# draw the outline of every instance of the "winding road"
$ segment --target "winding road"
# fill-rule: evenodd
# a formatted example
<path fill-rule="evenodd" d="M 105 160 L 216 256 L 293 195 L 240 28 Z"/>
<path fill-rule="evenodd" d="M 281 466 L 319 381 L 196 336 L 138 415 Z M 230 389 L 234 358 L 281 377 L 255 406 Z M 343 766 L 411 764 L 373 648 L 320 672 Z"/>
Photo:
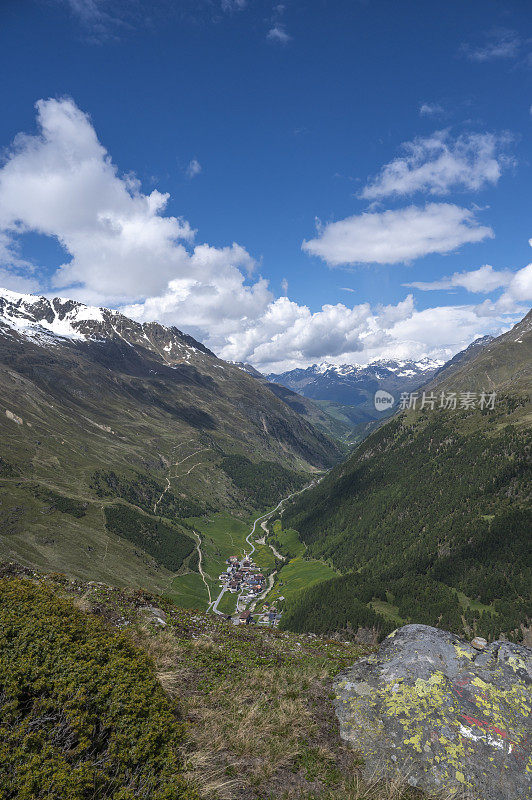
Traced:
<path fill-rule="evenodd" d="M 255 551 L 255 546 L 252 539 L 255 533 L 257 524 L 268 519 L 288 500 L 312 487 L 315 483 L 314 481 L 301 489 L 296 491 L 281 500 L 274 509 L 261 515 L 254 520 L 251 530 L 245 540 L 251 548 L 246 554 L 250 557 Z M 215 613 L 222 616 L 227 615 L 218 610 L 218 605 L 224 594 L 228 591 L 225 586 L 212 604 L 211 610 Z M 267 589 L 259 599 L 263 599 L 271 589 L 275 581 L 271 580 Z M 237 597 L 236 606 L 237 610 L 243 591 Z M 210 592 L 209 597 L 210 600 Z"/>

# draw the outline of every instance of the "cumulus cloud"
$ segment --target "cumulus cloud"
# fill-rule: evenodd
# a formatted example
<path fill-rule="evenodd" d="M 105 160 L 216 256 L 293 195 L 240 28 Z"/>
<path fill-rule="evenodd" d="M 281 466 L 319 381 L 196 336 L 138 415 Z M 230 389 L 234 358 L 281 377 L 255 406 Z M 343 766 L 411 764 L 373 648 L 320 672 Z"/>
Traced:
<path fill-rule="evenodd" d="M 503 152 L 510 139 L 509 134 L 497 135 L 490 133 L 464 135 L 453 140 L 448 131 L 438 131 L 431 136 L 404 143 L 402 147 L 404 154 L 384 166 L 379 175 L 362 190 L 360 197 L 370 200 L 376 200 L 391 196 L 405 196 L 421 191 L 433 194 L 447 194 L 452 189 L 464 189 L 475 191 L 497 183 L 504 168 L 514 162 Z"/>
<path fill-rule="evenodd" d="M 131 176 L 121 176 L 97 137 L 89 118 L 69 99 L 41 101 L 37 102 L 37 117 L 40 133 L 35 136 L 20 135 L 0 172 L 0 229 L 9 236 L 31 231 L 56 237 L 72 258 L 58 269 L 53 278 L 53 286 L 62 288 L 77 284 L 80 288 L 80 294 L 113 302 L 119 302 L 159 291 L 176 275 L 187 271 L 189 256 L 183 243 L 192 241 L 194 233 L 187 222 L 179 218 L 163 215 L 169 196 L 155 190 L 148 195 L 143 194 L 137 181 Z"/>
<path fill-rule="evenodd" d="M 472 293 L 488 294 L 498 289 L 504 290 L 497 299 L 487 299 L 480 304 L 470 307 L 478 319 L 496 318 L 500 321 L 506 314 L 511 314 L 513 318 L 520 318 L 526 314 L 532 302 L 532 263 L 516 271 L 506 270 L 495 270 L 488 264 L 478 269 L 455 274 L 449 278 L 431 282 L 415 282 L 404 285 L 424 290 L 445 289 L 461 287 Z M 466 308 L 461 306 L 457 308 Z"/>
<path fill-rule="evenodd" d="M 451 355 L 477 335 L 495 331 L 515 320 L 522 300 L 530 294 L 531 270 L 515 274 L 500 299 L 489 304 L 417 311 L 411 295 L 396 304 L 374 308 L 367 304 L 328 304 L 315 311 L 284 296 L 275 298 L 265 279 L 255 275 L 256 262 L 238 242 L 219 248 L 198 241 L 189 222 L 168 212 L 169 196 L 156 190 L 146 195 L 132 174 L 121 174 L 96 134 L 90 118 L 68 99 L 39 101 L 37 105 L 38 134 L 18 136 L 0 168 L 0 284 L 19 291 L 56 292 L 90 303 L 115 306 L 137 319 L 175 325 L 195 335 L 225 359 L 249 361 L 264 370 L 280 370 L 321 360 L 364 363 L 381 356 Z M 317 241 L 323 257 L 396 263 L 426 252 L 440 252 L 493 235 L 490 229 L 479 226 L 472 212 L 450 205 L 433 205 L 380 214 L 366 214 L 323 228 Z M 28 232 L 54 237 L 68 255 L 47 283 L 38 284 L 38 271 L 22 255 L 18 246 Z M 310 241 L 305 248 L 312 253 L 314 245 Z M 345 236 L 336 226 L 347 226 Z"/>
<path fill-rule="evenodd" d="M 532 302 L 532 263 L 512 274 L 512 277 L 505 290 L 497 300 L 486 300 L 475 309 L 480 316 L 495 316 L 510 313 L 514 314 L 517 312 L 518 316 L 523 316 L 529 309 Z"/>
<path fill-rule="evenodd" d="M 495 290 L 500 288 L 509 286 L 515 274 L 510 270 L 495 270 L 491 265 L 485 265 L 475 270 L 456 272 L 452 276 L 429 282 L 418 281 L 404 284 L 405 286 L 425 291 L 451 289 L 459 287 L 473 293 L 490 293 Z"/>
<path fill-rule="evenodd" d="M 410 295 L 396 305 L 383 306 L 373 309 L 366 303 L 350 307 L 343 304 L 327 305 L 313 314 L 308 308 L 294 303 L 287 298 L 280 298 L 269 305 L 265 314 L 254 322 L 243 334 L 233 337 L 220 353 L 227 359 L 250 362 L 263 371 L 278 372 L 323 361 L 339 364 L 351 363 L 366 364 L 378 358 L 419 358 L 426 356 L 446 360 L 477 338 L 488 333 L 498 335 L 527 312 L 521 307 L 514 306 L 490 308 L 472 305 L 442 306 L 421 310 L 415 308 L 413 299 Z"/>
<path fill-rule="evenodd" d="M 404 263 L 431 253 L 448 253 L 467 243 L 479 242 L 494 235 L 491 228 L 479 224 L 473 211 L 452 204 L 442 203 L 431 203 L 422 207 L 414 206 L 381 212 L 365 213 L 325 225 L 318 224 L 318 237 L 302 243 L 303 251 L 320 257 L 330 266 L 342 266 L 363 263 L 394 264 Z"/>
<path fill-rule="evenodd" d="M 193 158 L 189 163 L 186 169 L 186 174 L 189 179 L 194 178 L 202 172 L 202 166 L 196 158 Z"/>

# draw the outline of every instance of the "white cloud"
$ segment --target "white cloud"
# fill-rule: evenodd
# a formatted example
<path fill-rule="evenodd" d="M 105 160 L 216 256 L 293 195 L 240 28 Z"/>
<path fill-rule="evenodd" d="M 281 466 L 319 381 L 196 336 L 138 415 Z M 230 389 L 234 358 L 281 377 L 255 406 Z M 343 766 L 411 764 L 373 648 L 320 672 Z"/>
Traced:
<path fill-rule="evenodd" d="M 34 293 L 39 291 L 39 279 L 21 275 L 7 269 L 0 267 L 0 287 L 16 292 L 25 293 Z"/>
<path fill-rule="evenodd" d="M 495 30 L 486 34 L 484 43 L 479 46 L 472 46 L 466 43 L 462 47 L 462 51 L 471 61 L 475 61 L 480 63 L 500 59 L 509 59 L 517 57 L 519 53 L 521 45 L 520 39 L 514 31 L 508 30 Z"/>
<path fill-rule="evenodd" d="M 448 253 L 467 243 L 478 242 L 494 236 L 492 229 L 479 224 L 473 211 L 450 204 L 431 203 L 423 207 L 411 206 L 397 210 L 390 210 L 379 213 L 365 213 L 323 226 L 319 223 L 317 238 L 302 243 L 303 250 L 326 261 L 329 266 L 353 265 L 359 263 L 370 263 L 387 264 L 404 263 L 431 253 Z"/>
<path fill-rule="evenodd" d="M 489 133 L 461 136 L 453 140 L 447 131 L 438 131 L 429 137 L 416 139 L 402 145 L 404 155 L 395 159 L 383 167 L 379 175 L 364 188 L 360 195 L 364 199 L 375 200 L 390 196 L 405 196 L 421 191 L 433 194 L 447 194 L 452 189 L 464 189 L 477 191 L 490 184 L 496 184 L 504 167 L 514 162 L 502 153 L 509 140 L 509 136 Z"/>
<path fill-rule="evenodd" d="M 349 363 L 366 364 L 378 358 L 420 358 L 427 355 L 434 358 L 447 359 L 479 337 L 488 333 L 496 335 L 507 329 L 525 313 L 521 307 L 486 309 L 472 305 L 444 306 L 417 311 L 410 295 L 398 304 L 372 309 L 367 303 L 349 308 L 343 304 L 327 305 L 313 314 L 306 306 L 300 306 L 286 298 L 280 298 L 269 305 L 267 311 L 242 334 L 232 337 L 221 353 L 226 359 L 250 362 L 263 371 L 279 372 L 325 360 L 336 364 Z"/>
<path fill-rule="evenodd" d="M 195 233 L 187 221 L 164 212 L 170 196 L 156 191 L 144 195 L 137 180 L 129 175 L 121 175 L 97 137 L 90 120 L 70 99 L 39 101 L 37 106 L 38 135 L 19 135 L 0 170 L 0 265 L 21 288 L 28 286 L 21 279 L 32 280 L 31 265 L 18 258 L 16 245 L 24 233 L 35 232 L 56 238 L 71 257 L 52 274 L 51 288 L 89 303 L 124 307 L 138 316 L 179 325 L 218 346 L 223 346 L 227 331 L 236 333 L 262 314 L 274 298 L 264 279 L 251 280 L 255 262 L 247 251 L 238 244 L 220 248 L 194 243 Z"/>
<path fill-rule="evenodd" d="M 451 276 L 439 280 L 428 282 L 419 281 L 404 284 L 405 286 L 425 291 L 436 290 L 443 290 L 461 287 L 472 293 L 490 293 L 495 290 L 500 288 L 509 286 L 515 274 L 509 270 L 494 270 L 492 266 L 488 265 L 484 265 L 476 270 L 457 272 Z"/>
<path fill-rule="evenodd" d="M 355 291 L 353 288 L 347 287 L 340 287 L 341 291 L 345 291 L 351 293 L 355 293 Z"/>
<path fill-rule="evenodd" d="M 422 103 L 419 108 L 419 112 L 420 116 L 438 116 L 444 113 L 444 109 L 440 104 L 436 103 Z"/>
<path fill-rule="evenodd" d="M 368 303 L 350 309 L 342 304 L 323 306 L 321 310 L 313 313 L 307 306 L 301 306 L 283 296 L 270 304 L 262 316 L 253 323 L 242 335 L 229 337 L 229 344 L 221 351 L 224 357 L 233 360 L 239 360 L 242 353 L 248 353 L 258 365 L 278 368 L 297 363 L 309 364 L 326 357 L 335 357 L 347 353 L 359 352 L 363 349 L 362 336 L 368 333 L 367 325 L 372 313 Z"/>
<path fill-rule="evenodd" d="M 193 240 L 194 233 L 189 224 L 180 218 L 163 215 L 169 196 L 155 190 L 148 195 L 142 193 L 137 181 L 130 176 L 121 176 L 98 139 L 88 117 L 69 99 L 39 101 L 37 108 L 40 133 L 35 136 L 19 135 L 0 172 L 0 230 L 13 237 L 28 230 L 56 237 L 72 258 L 58 269 L 53 278 L 53 286 L 62 289 L 74 285 L 79 286 L 79 294 L 95 301 L 122 302 L 162 290 L 172 278 L 187 271 L 189 259 L 185 244 Z"/>
<path fill-rule="evenodd" d="M 286 44 L 290 41 L 292 37 L 288 34 L 283 24 L 278 23 L 271 28 L 270 29 L 267 34 L 267 38 L 271 41 L 276 42 L 282 44 Z"/>
<path fill-rule="evenodd" d="M 272 42 L 283 45 L 286 45 L 292 38 L 288 33 L 283 19 L 286 8 L 284 4 L 280 3 L 274 6 L 269 29 L 267 35 L 267 39 Z"/>
<path fill-rule="evenodd" d="M 186 169 L 186 174 L 189 179 L 194 178 L 202 172 L 202 166 L 196 158 L 193 158 L 189 163 Z"/>
<path fill-rule="evenodd" d="M 288 292 L 289 283 L 286 277 L 284 277 L 281 282 L 281 287 L 284 295 L 286 296 Z"/>
<path fill-rule="evenodd" d="M 221 248 L 195 242 L 195 233 L 188 222 L 165 211 L 170 197 L 156 190 L 145 195 L 135 177 L 121 174 L 98 139 L 91 122 L 70 99 L 41 101 L 37 105 L 39 132 L 34 136 L 19 135 L 0 169 L 0 283 L 17 291 L 51 291 L 46 284 L 38 286 L 36 268 L 22 257 L 16 246 L 31 232 L 56 238 L 69 256 L 51 278 L 52 289 L 89 303 L 112 305 L 141 320 L 157 320 L 187 330 L 228 360 L 247 360 L 264 370 L 277 370 L 325 359 L 364 363 L 381 356 L 451 355 L 469 342 L 471 336 L 497 330 L 514 320 L 520 302 L 529 292 L 529 271 L 517 272 L 497 304 L 417 312 L 411 295 L 394 305 L 372 309 L 368 303 L 325 305 L 316 312 L 285 297 L 275 298 L 263 277 L 254 277 L 255 261 L 237 242 Z M 338 258 L 338 226 L 347 225 L 349 258 L 397 262 L 425 252 L 439 252 L 492 235 L 490 229 L 480 227 L 471 211 L 444 204 L 377 214 L 366 214 L 326 227 L 317 241 L 322 248 L 332 247 Z M 345 258 L 346 243 L 340 234 L 342 253 Z M 449 320 L 437 334 L 441 319 Z"/>
<path fill-rule="evenodd" d="M 480 315 L 484 314 L 488 316 L 493 315 L 509 313 L 518 313 L 521 317 L 527 312 L 532 304 L 532 263 L 514 273 L 504 292 L 496 301 L 486 300 L 477 309 L 477 313 Z"/>

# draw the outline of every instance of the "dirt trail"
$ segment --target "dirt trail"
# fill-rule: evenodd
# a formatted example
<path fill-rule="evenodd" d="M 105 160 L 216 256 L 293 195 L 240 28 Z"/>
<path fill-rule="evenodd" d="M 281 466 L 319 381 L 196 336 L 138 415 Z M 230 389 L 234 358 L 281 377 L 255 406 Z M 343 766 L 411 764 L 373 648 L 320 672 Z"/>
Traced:
<path fill-rule="evenodd" d="M 167 485 L 154 505 L 153 513 L 155 514 L 157 510 L 157 508 L 161 502 L 164 496 L 168 491 L 170 488 L 171 484 L 169 478 L 166 478 Z"/>
<path fill-rule="evenodd" d="M 171 489 L 171 479 L 175 479 L 182 476 L 173 475 L 175 476 L 166 477 L 167 486 L 166 487 L 154 505 L 153 513 L 156 513 L 157 509 L 166 493 Z M 204 451 L 212 449 L 208 447 L 202 447 L 187 456 L 181 460 L 173 463 L 168 468 L 169 473 L 171 469 L 179 466 L 193 456 Z M 201 462 L 192 466 L 187 472 L 182 474 L 187 475 L 196 467 L 199 466 Z M 178 445 L 173 449 L 177 449 L 184 444 L 190 443 L 187 441 Z"/>
<path fill-rule="evenodd" d="M 198 554 L 198 570 L 203 582 L 206 587 L 208 593 L 209 601 L 209 606 L 207 612 L 211 606 L 213 602 L 209 585 L 206 579 L 202 566 L 201 536 L 194 530 L 193 533 L 197 543 L 196 547 Z"/>

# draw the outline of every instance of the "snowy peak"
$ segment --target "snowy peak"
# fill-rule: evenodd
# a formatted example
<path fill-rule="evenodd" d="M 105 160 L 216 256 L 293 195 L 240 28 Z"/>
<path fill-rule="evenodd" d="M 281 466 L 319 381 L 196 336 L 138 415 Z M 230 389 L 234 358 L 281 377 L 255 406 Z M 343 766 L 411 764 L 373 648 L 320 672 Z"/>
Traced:
<path fill-rule="evenodd" d="M 203 345 L 174 327 L 169 328 L 156 323 L 139 323 L 114 310 L 88 306 L 73 300 L 62 298 L 49 299 L 43 296 L 20 294 L 0 288 L 0 333 L 6 336 L 21 337 L 47 347 L 58 347 L 74 343 L 123 342 L 132 347 L 147 349 L 158 356 L 160 360 L 169 365 L 186 362 L 212 354 Z"/>
<path fill-rule="evenodd" d="M 280 375 L 270 375 L 269 380 L 289 376 L 301 378 L 309 378 L 326 376 L 332 379 L 336 378 L 349 380 L 354 378 L 375 376 L 378 380 L 393 375 L 400 377 L 411 377 L 435 371 L 442 366 L 444 362 L 427 357 L 423 357 L 417 360 L 403 360 L 381 359 L 364 366 L 356 364 L 345 364 L 339 365 L 327 362 L 323 362 L 311 366 L 305 369 L 295 369 Z"/>
<path fill-rule="evenodd" d="M 398 359 L 379 359 L 365 366 L 354 364 L 338 365 L 326 362 L 313 365 L 305 369 L 295 369 L 279 375 L 272 374 L 268 376 L 269 380 L 280 384 L 314 400 L 337 403 L 346 406 L 358 407 L 369 417 L 378 415 L 375 410 L 374 397 L 376 391 L 382 389 L 396 396 L 403 391 L 413 391 L 430 380 L 443 363 L 427 357 L 423 357 L 416 360 Z"/>
<path fill-rule="evenodd" d="M 49 300 L 43 296 L 20 294 L 0 288 L 0 324 L 12 328 L 27 338 L 57 337 L 67 339 L 81 339 L 90 338 L 90 334 L 83 323 L 104 322 L 103 309 L 86 306 L 71 300 L 56 298 Z"/>

